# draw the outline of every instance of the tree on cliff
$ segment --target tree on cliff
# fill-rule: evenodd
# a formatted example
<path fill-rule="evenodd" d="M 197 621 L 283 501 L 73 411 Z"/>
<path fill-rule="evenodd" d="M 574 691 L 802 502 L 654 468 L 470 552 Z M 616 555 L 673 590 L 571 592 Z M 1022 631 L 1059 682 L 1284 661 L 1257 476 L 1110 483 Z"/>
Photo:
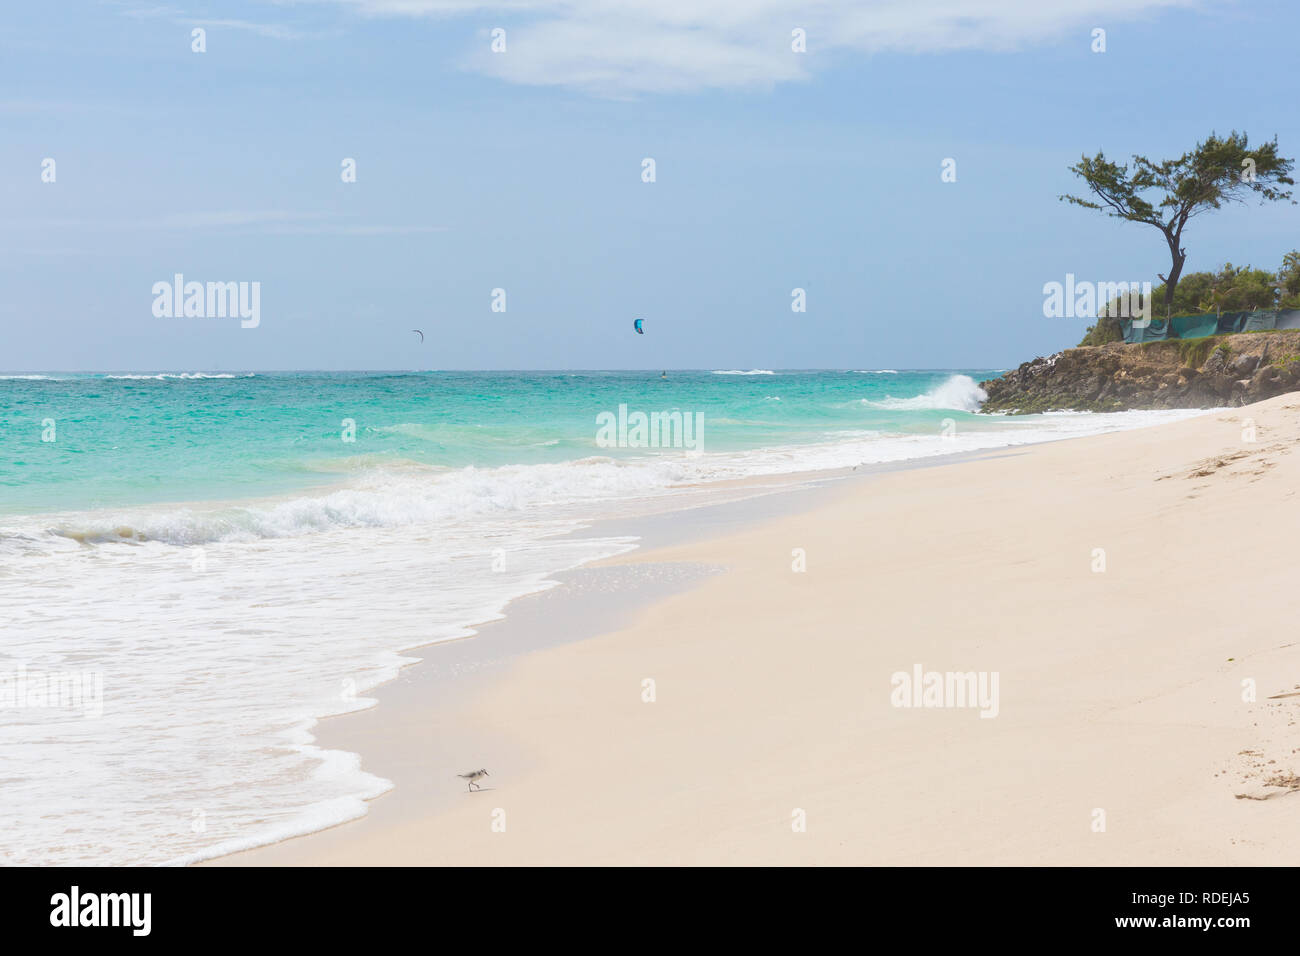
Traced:
<path fill-rule="evenodd" d="M 1262 202 L 1290 199 L 1292 192 L 1281 187 L 1295 185 L 1292 178 L 1293 160 L 1278 156 L 1277 138 L 1253 150 L 1248 148 L 1247 134 L 1234 131 L 1225 139 L 1213 134 L 1180 157 L 1156 163 L 1141 155 L 1132 155 L 1132 168 L 1109 162 L 1101 151 L 1091 158 L 1084 156 L 1070 170 L 1084 180 L 1095 199 L 1062 194 L 1058 199 L 1083 207 L 1103 211 L 1112 217 L 1153 226 L 1162 232 L 1172 258 L 1168 276 L 1163 275 L 1165 316 L 1172 315 L 1175 292 L 1187 256 L 1182 244 L 1186 222 L 1200 213 L 1221 208 L 1227 202 L 1244 202 L 1253 192 Z"/>

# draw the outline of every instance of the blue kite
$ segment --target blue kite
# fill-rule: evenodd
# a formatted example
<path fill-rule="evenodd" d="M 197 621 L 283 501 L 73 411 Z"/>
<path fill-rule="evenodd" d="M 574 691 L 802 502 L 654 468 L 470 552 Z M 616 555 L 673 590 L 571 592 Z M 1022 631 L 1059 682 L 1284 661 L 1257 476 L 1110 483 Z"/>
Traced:
<path fill-rule="evenodd" d="M 643 323 L 644 319 L 640 318 L 636 318 L 634 322 L 634 328 L 637 334 L 644 334 Z"/>

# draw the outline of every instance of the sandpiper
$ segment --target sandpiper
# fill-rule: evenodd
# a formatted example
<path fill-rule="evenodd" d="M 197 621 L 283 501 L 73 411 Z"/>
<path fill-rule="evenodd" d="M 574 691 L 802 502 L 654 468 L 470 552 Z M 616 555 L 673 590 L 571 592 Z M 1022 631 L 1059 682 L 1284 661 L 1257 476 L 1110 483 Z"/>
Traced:
<path fill-rule="evenodd" d="M 460 778 L 467 780 L 469 791 L 482 788 L 478 786 L 477 781 L 489 775 L 487 769 L 480 769 L 470 772 L 458 774 Z"/>

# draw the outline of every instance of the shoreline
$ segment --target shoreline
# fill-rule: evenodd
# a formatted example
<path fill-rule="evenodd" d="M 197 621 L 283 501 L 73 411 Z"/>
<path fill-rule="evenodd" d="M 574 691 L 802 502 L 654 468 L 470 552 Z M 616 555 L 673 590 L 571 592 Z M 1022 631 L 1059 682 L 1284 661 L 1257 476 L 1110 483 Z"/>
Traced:
<path fill-rule="evenodd" d="M 801 513 L 814 506 L 807 500 L 830 501 L 848 481 L 866 481 L 881 475 L 946 466 L 1014 452 L 1022 445 L 863 465 L 858 467 L 760 476 L 688 487 L 718 490 L 753 489 L 749 495 L 695 503 L 642 514 L 598 518 L 564 535 L 564 539 L 636 539 L 629 551 L 548 575 L 549 585 L 511 599 L 494 618 L 466 625 L 471 634 L 403 648 L 398 653 L 407 660 L 395 676 L 366 691 L 367 708 L 314 718 L 311 746 L 327 753 L 359 758 L 362 770 L 389 783 L 380 794 L 362 799 L 367 811 L 347 819 L 242 848 L 185 861 L 184 865 L 227 865 L 246 856 L 365 821 L 380 807 L 403 804 L 411 785 L 395 778 L 411 772 L 411 761 L 391 760 L 392 770 L 363 763 L 381 746 L 389 725 L 407 726 L 412 708 L 422 708 L 431 695 L 449 716 L 485 691 L 493 677 L 507 670 L 515 659 L 555 646 L 590 639 L 616 629 L 657 601 L 684 591 L 725 567 L 622 559 L 694 542 L 781 516 Z M 482 729 L 460 724 L 455 732 L 462 738 L 477 741 Z M 493 742 L 501 747 L 507 740 L 499 735 Z M 449 806 L 445 793 L 436 804 Z M 416 772 L 417 790 L 425 774 Z"/>
<path fill-rule="evenodd" d="M 1126 551 L 1169 561 L 1119 519 L 1188 537 L 1169 507 L 1193 478 L 1173 473 L 1240 442 L 1239 409 L 1150 428 L 1009 448 L 833 484 L 788 513 L 711 529 L 703 538 L 649 545 L 573 573 L 598 591 L 620 573 L 644 580 L 676 570 L 614 614 L 577 616 L 589 626 L 580 636 L 511 658 L 458 699 L 429 699 L 428 655 L 375 693 L 382 704 L 350 717 L 374 726 L 346 732 L 321 722 L 318 745 L 351 733 L 367 769 L 401 767 L 395 788 L 359 819 L 302 837 L 207 861 L 208 865 L 462 863 L 909 862 L 898 850 L 922 806 L 936 819 L 966 816 L 967 827 L 930 843 L 925 862 L 1270 862 L 1284 858 L 1290 843 L 1256 838 L 1260 817 L 1282 826 L 1272 797 L 1292 791 L 1267 787 L 1269 760 L 1288 760 L 1276 736 L 1228 749 L 1248 731 L 1216 673 L 1215 708 L 1184 698 L 1150 662 L 1170 657 L 1169 641 L 1205 619 L 1204 588 L 1182 595 L 1183 608 L 1170 608 L 1157 590 L 1154 606 L 1182 623 L 1141 632 L 1137 673 L 1109 673 L 1103 657 L 1133 658 L 1135 634 L 1108 635 L 1104 611 L 1144 613 L 1126 574 L 1088 572 L 1090 536 L 1113 536 Z M 958 650 L 981 660 L 948 661 L 960 669 L 1001 671 L 1003 692 L 1022 699 L 988 722 L 968 712 L 900 710 L 889 706 L 889 676 L 916 663 L 938 668 Z M 1235 641 L 1238 651 L 1220 658 L 1270 660 L 1269 681 L 1259 680 L 1259 705 L 1273 734 L 1290 701 L 1265 699 L 1300 683 L 1300 658 L 1252 633 L 1243 638 L 1197 634 L 1197 666 L 1182 676 L 1184 684 L 1205 683 L 1209 656 Z M 1208 815 L 1246 828 L 1226 846 L 1198 824 L 1175 830 L 1198 845 L 1154 855 L 1122 840 L 1088 842 L 1090 813 L 1101 804 L 1122 808 L 1112 828 L 1130 837 Z M 1043 569 L 997 534 L 998 521 L 1043 534 L 1025 521 L 1026 508 L 1041 521 L 1069 526 L 1082 568 L 1063 574 L 1059 554 Z M 997 767 L 1039 774 L 1065 753 L 1069 779 L 1086 797 L 1078 833 L 1040 805 L 1045 796 L 1073 792 L 1046 779 L 1023 789 Z M 1261 453 L 1286 456 L 1278 435 L 1300 436 L 1294 395 L 1257 405 Z M 575 587 L 571 584 L 513 602 L 501 627 L 545 633 L 544 621 Z M 954 761 L 966 770 L 966 787 L 984 797 L 1000 794 L 989 825 L 973 825 L 967 801 L 943 801 L 951 786 L 935 767 Z M 641 702 L 635 674 L 656 659 L 692 712 Z M 835 530 L 862 516 L 901 552 L 884 568 Z M 790 840 L 789 808 L 820 801 L 821 826 L 858 841 Z M 493 765 L 496 797 L 468 797 L 454 771 Z M 1199 517 L 1241 523 L 1250 501 L 1211 496 Z M 1153 750 L 1106 757 L 1116 720 Z M 1041 648 L 1020 631 L 1059 623 L 1076 640 Z M 782 813 L 756 823 L 751 806 L 774 789 L 787 794 Z M 872 649 L 843 635 L 864 613 L 884 646 Z M 791 574 L 789 544 L 809 540 L 808 574 Z M 1105 637 L 1102 660 L 1095 659 L 1071 614 Z M 488 829 L 490 808 L 525 821 L 503 836 Z M 601 769 L 577 794 L 565 780 L 582 769 L 584 756 Z M 1065 621 L 1038 592 L 1064 591 L 1073 601 Z M 855 607 L 867 579 L 890 579 L 866 608 Z M 740 673 L 767 688 L 757 702 L 736 687 Z M 846 725 L 859 746 L 846 753 L 828 728 Z M 1087 481 L 1125 486 L 1116 506 Z M 961 613 L 934 597 L 944 587 L 964 599 Z M 919 538 L 949 547 L 936 559 L 916 550 Z M 1248 479 L 1273 485 L 1280 479 L 1273 462 Z M 1158 795 L 1166 787 L 1190 795 L 1166 807 Z M 824 671 L 802 667 L 796 647 L 826 666 Z M 770 632 L 778 619 L 809 644 Z M 749 752 L 742 759 L 717 746 L 719 736 Z M 711 829 L 689 794 L 717 813 Z M 728 568 L 686 581 L 682 569 Z M 1046 726 L 1057 745 L 1044 750 L 1035 733 Z M 1025 846 L 1025 832 L 1053 838 L 1044 846 Z M 1212 767 L 1199 745 L 1221 743 Z M 1012 608 L 990 598 L 1010 593 L 1024 600 Z M 1168 775 L 1157 788 L 1143 774 L 1156 768 Z M 613 740 L 639 759 L 607 754 Z M 1189 545 L 1173 563 L 1205 556 Z M 1235 465 L 1209 479 L 1234 481 Z M 860 693 L 842 686 L 856 672 Z M 910 520 L 889 503 L 913 506 Z M 755 789 L 755 771 L 774 779 Z M 1224 795 L 1229 774 L 1241 792 Z M 917 792 L 916 772 L 933 784 Z M 805 783 L 825 775 L 836 785 Z M 768 567 L 754 563 L 766 548 Z"/>
<path fill-rule="evenodd" d="M 628 552 L 548 575 L 550 585 L 510 600 L 495 619 L 467 625 L 472 634 L 401 649 L 400 654 L 410 660 L 395 676 L 366 691 L 370 707 L 314 719 L 312 746 L 326 752 L 360 756 L 363 770 L 389 782 L 386 791 L 365 799 L 366 813 L 320 828 L 191 861 L 184 865 L 240 865 L 242 857 L 366 821 L 384 807 L 393 806 L 403 813 L 412 790 L 426 796 L 418 760 L 383 760 L 382 743 L 391 726 L 405 727 L 420 716 L 430 695 L 436 695 L 457 740 L 484 741 L 483 728 L 455 724 L 455 708 L 466 706 L 519 658 L 552 646 L 590 639 L 620 627 L 656 601 L 683 592 L 723 568 L 685 563 L 619 562 L 621 558 L 704 537 L 712 530 L 758 520 L 752 513 L 758 502 L 774 505 L 779 513 L 798 512 L 801 495 L 834 493 L 839 481 L 854 476 L 848 468 L 825 472 L 805 472 L 716 483 L 760 489 L 750 495 L 633 516 L 601 518 L 566 534 L 564 538 L 635 538 L 638 543 Z M 880 473 L 941 466 L 951 459 L 972 458 L 1000 451 L 992 450 L 869 466 Z M 498 749 L 508 745 L 508 738 L 497 734 L 491 741 Z M 383 765 L 370 767 L 366 762 L 378 751 Z M 448 794 L 441 794 L 434 805 L 449 806 Z M 688 527 L 673 524 L 685 515 L 693 520 Z M 445 748 L 439 753 L 454 754 L 457 748 Z"/>
<path fill-rule="evenodd" d="M 157 814 L 121 838 L 99 840 L 96 859 L 161 864 L 187 863 L 321 829 L 361 816 L 391 781 L 372 773 L 368 747 L 320 747 L 316 728 L 326 718 L 373 707 L 373 689 L 392 679 L 427 646 L 470 636 L 522 594 L 554 586 L 553 573 L 610 557 L 635 545 L 618 530 L 720 527 L 707 503 L 756 497 L 754 514 L 771 518 L 805 497 L 772 491 L 830 477 L 918 469 L 1053 438 L 1149 424 L 1152 416 L 1066 416 L 998 434 L 940 433 L 900 418 L 896 436 L 882 449 L 874 432 L 844 433 L 846 441 L 721 455 L 652 457 L 624 470 L 603 459 L 504 468 L 454 469 L 431 483 L 425 470 L 363 473 L 362 480 L 322 495 L 196 502 L 15 521 L 0 544 L 24 557 L 6 583 L 30 652 L 64 653 L 60 639 L 129 593 L 186 599 L 143 602 L 134 620 L 117 622 L 81 645 L 85 661 L 96 661 L 114 691 L 104 722 L 88 725 L 96 747 L 127 762 L 147 753 L 166 781 L 164 791 L 135 778 L 103 773 L 94 789 L 106 799 L 85 803 L 82 828 L 105 831 L 160 802 L 198 807 L 202 825 L 180 814 Z M 69 864 L 83 858 L 58 840 L 58 819 L 43 814 L 22 852 Z M 66 748 L 55 748 L 49 760 L 15 773 L 42 792 L 82 800 L 74 785 L 60 783 L 56 767 Z M 161 689 L 149 694 L 110 646 L 120 638 L 148 647 L 152 662 L 142 675 Z M 35 597 L 44 577 L 71 580 L 52 618 Z M 211 695 L 193 673 L 224 674 L 230 692 Z M 810 407 L 838 408 L 810 384 L 801 392 Z M 53 526 L 105 547 L 49 535 Z M 200 738 L 183 747 L 169 727 Z M 936 420 L 944 412 L 925 411 L 920 420 Z"/>

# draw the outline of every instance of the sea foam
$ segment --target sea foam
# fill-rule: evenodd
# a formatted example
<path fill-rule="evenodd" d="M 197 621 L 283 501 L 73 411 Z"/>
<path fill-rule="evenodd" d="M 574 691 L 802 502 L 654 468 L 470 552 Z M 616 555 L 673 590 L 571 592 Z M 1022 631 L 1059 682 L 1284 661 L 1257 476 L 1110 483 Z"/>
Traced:
<path fill-rule="evenodd" d="M 1140 412 L 1089 415 L 963 416 L 955 433 L 942 433 L 929 411 L 969 411 L 979 391 L 969 376 L 927 377 L 920 395 L 879 400 L 881 385 L 836 374 L 847 390 L 833 397 L 797 389 L 800 376 L 783 377 L 785 401 L 765 403 L 773 420 L 801 401 L 818 401 L 819 441 L 616 457 L 585 454 L 572 460 L 453 468 L 408 457 L 472 427 L 391 417 L 374 423 L 375 433 L 412 437 L 403 450 L 328 455 L 315 448 L 297 459 L 302 473 L 331 486 L 251 499 L 0 516 L 0 606 L 5 608 L 6 667 L 98 673 L 103 681 L 103 715 L 95 719 L 51 708 L 13 709 L 0 724 L 0 772 L 12 837 L 0 849 L 0 862 L 63 864 L 182 863 L 339 823 L 365 812 L 365 800 L 388 788 L 352 755 L 321 749 L 312 738 L 317 719 L 369 706 L 368 692 L 413 659 L 408 649 L 467 636 L 481 623 L 501 617 L 511 599 L 553 586 L 556 572 L 635 547 L 633 538 L 569 536 L 596 518 L 652 513 L 760 491 L 735 479 L 852 468 L 1125 429 L 1189 416 L 1195 412 Z M 212 383 L 205 391 L 274 387 L 271 376 L 246 383 Z M 902 413 L 863 410 L 858 392 Z M 736 380 L 714 388 L 729 394 L 747 388 Z M 530 428 L 529 442 L 552 439 Z M 711 429 L 727 417 L 722 404 Z M 48 387 L 37 381 L 6 388 Z"/>
<path fill-rule="evenodd" d="M 875 401 L 865 401 L 869 406 L 891 410 L 912 410 L 943 409 L 976 412 L 988 394 L 968 375 L 955 374 L 935 388 L 918 396 L 903 398 L 888 397 Z"/>

